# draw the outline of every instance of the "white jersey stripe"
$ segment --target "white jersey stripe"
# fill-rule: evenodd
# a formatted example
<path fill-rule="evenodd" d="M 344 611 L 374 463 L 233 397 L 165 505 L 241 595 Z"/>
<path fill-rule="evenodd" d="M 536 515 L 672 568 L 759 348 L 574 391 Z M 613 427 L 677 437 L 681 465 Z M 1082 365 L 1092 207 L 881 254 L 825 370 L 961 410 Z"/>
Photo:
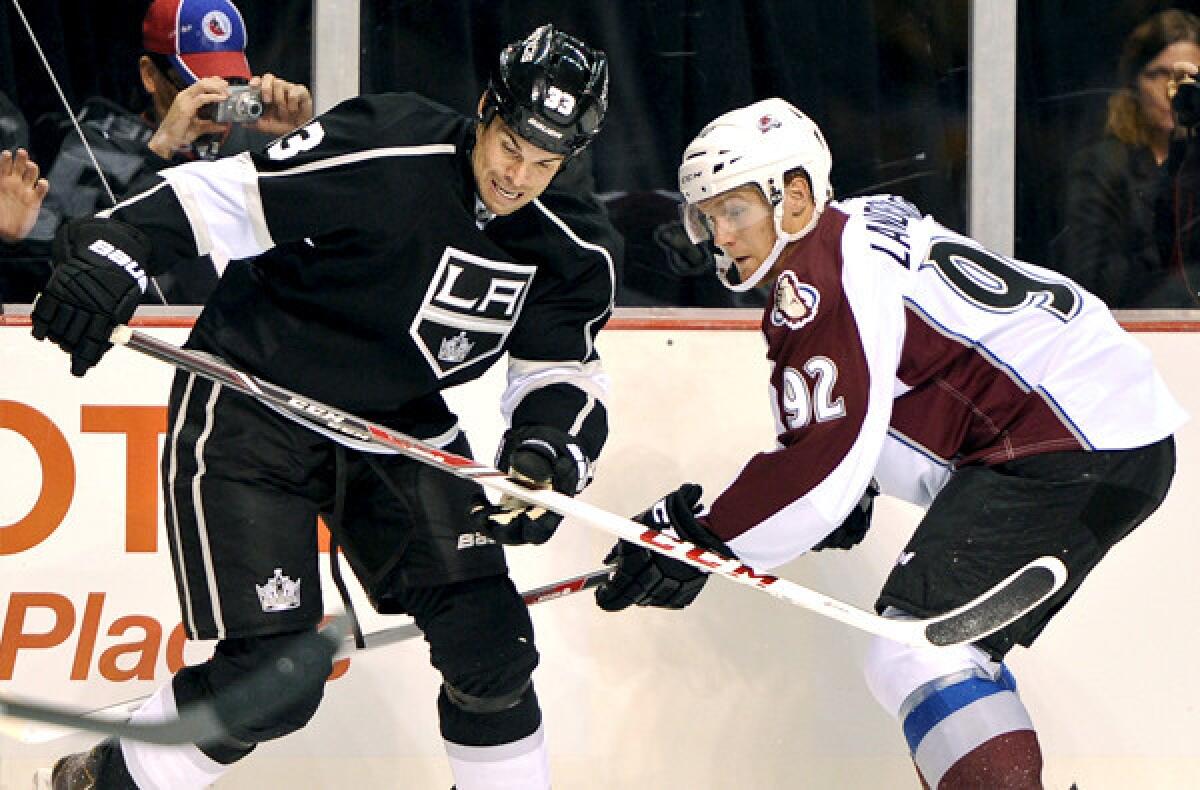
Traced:
<path fill-rule="evenodd" d="M 512 416 L 521 401 L 532 391 L 559 383 L 566 383 L 582 391 L 588 400 L 573 423 L 578 427 L 597 404 L 606 402 L 611 383 L 599 360 L 587 363 L 541 362 L 510 357 L 507 375 L 508 383 L 501 399 L 501 410 L 507 424 L 511 425 Z M 577 430 L 573 427 L 571 433 L 577 435 Z"/>
<path fill-rule="evenodd" d="M 457 150 L 454 144 L 430 144 L 430 145 L 382 148 L 344 154 L 280 170 L 259 173 L 259 178 L 276 178 L 300 175 L 340 166 L 382 158 L 439 155 L 453 154 Z"/>
<path fill-rule="evenodd" d="M 584 407 L 582 408 L 568 431 L 570 435 L 575 436 L 579 435 L 586 418 L 594 411 L 597 401 L 592 395 L 588 394 L 586 400 Z"/>
<path fill-rule="evenodd" d="M 254 257 L 275 245 L 268 229 L 258 186 L 258 175 L 249 152 L 222 159 L 189 163 L 163 170 L 159 173 L 173 188 L 193 231 L 198 254 L 205 255 L 216 252 L 232 260 Z"/>
<path fill-rule="evenodd" d="M 181 586 L 183 590 L 183 614 L 188 627 L 188 634 L 193 637 L 198 633 L 187 578 L 186 560 L 179 527 L 178 502 L 175 492 L 175 482 L 177 478 L 178 462 L 177 449 L 178 437 L 184 423 L 188 406 L 196 378 L 195 374 L 189 374 L 176 418 L 168 442 L 169 469 L 167 483 L 167 506 L 171 509 L 172 537 L 175 545 L 176 569 L 179 579 L 184 580 Z"/>
<path fill-rule="evenodd" d="M 137 203 L 146 198 L 151 196 L 161 189 L 169 185 L 165 180 L 146 190 L 121 201 L 112 207 L 97 212 L 95 216 L 105 219 L 110 218 L 113 213 L 118 210 Z"/>
<path fill-rule="evenodd" d="M 602 246 L 582 239 L 560 218 L 552 212 L 538 199 L 534 199 L 533 203 L 553 222 L 561 229 L 567 237 L 580 247 L 599 253 L 607 263 L 609 275 L 609 287 L 610 295 L 607 310 L 585 324 L 584 333 L 584 341 L 586 350 L 585 359 L 593 352 L 592 327 L 612 312 L 615 302 L 615 294 L 616 282 L 615 265 L 609 252 Z"/>
<path fill-rule="evenodd" d="M 216 402 L 222 391 L 222 386 L 216 383 L 206 404 L 204 427 L 196 442 L 195 449 L 196 471 L 192 481 L 193 506 L 210 600 L 210 604 L 216 631 L 215 638 L 223 639 L 226 635 L 214 564 L 212 558 L 206 516 L 202 498 L 202 482 L 206 472 L 206 465 L 203 454 L 205 446 L 214 426 L 214 413 Z"/>

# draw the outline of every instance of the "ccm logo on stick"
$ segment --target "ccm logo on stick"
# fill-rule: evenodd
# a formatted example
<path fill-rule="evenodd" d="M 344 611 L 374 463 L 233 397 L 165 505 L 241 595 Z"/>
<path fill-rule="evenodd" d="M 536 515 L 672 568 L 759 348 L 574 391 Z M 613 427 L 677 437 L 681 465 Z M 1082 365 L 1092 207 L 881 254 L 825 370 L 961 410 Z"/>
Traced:
<path fill-rule="evenodd" d="M 657 530 L 647 529 L 639 537 L 642 542 L 661 549 L 666 549 L 669 554 L 685 557 L 707 567 L 737 576 L 745 576 L 753 580 L 756 586 L 764 588 L 779 580 L 775 576 L 768 574 L 759 574 L 751 568 L 734 559 L 729 559 L 704 549 L 674 539 L 670 536 Z"/>

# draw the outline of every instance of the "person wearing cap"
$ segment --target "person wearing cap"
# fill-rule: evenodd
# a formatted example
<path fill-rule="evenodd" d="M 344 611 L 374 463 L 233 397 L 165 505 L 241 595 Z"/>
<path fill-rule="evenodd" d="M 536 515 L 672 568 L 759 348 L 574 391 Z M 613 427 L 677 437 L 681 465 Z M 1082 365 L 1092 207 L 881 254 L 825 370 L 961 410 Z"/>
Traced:
<path fill-rule="evenodd" d="M 247 34 L 240 12 L 229 0 L 154 0 L 142 20 L 143 53 L 137 61 L 138 74 L 149 101 L 145 112 L 133 113 L 98 97 L 86 101 L 80 116 L 86 145 L 72 130 L 47 173 L 51 193 L 45 207 L 53 216 L 53 222 L 40 222 L 31 239 L 40 241 L 47 256 L 51 238 L 63 220 L 84 216 L 111 205 L 109 188 L 120 198 L 140 182 L 167 167 L 191 161 L 232 156 L 267 145 L 274 137 L 290 132 L 313 118 L 313 104 L 308 88 L 268 73 L 253 75 L 245 53 Z M 205 266 L 180 267 L 180 271 L 154 278 L 144 299 L 147 303 L 201 304 L 215 286 L 220 270 L 227 262 L 217 257 Z M 235 85 L 248 85 L 261 102 L 261 115 L 251 123 L 219 123 L 208 117 Z M 89 147 L 102 171 L 103 179 L 97 175 Z"/>
<path fill-rule="evenodd" d="M 148 279 L 210 252 L 253 262 L 228 267 L 194 327 L 187 345 L 230 360 L 254 375 L 348 413 L 362 415 L 462 456 L 472 451 L 441 391 L 477 378 L 508 352 L 508 384 L 500 403 L 507 422 L 495 464 L 532 485 L 574 495 L 586 486 L 607 435 L 607 386 L 594 341 L 613 310 L 619 238 L 598 201 L 562 180 L 601 128 L 608 104 L 606 55 L 547 24 L 504 48 L 474 113 L 465 116 L 416 94 L 365 95 L 348 100 L 256 153 L 164 169 L 150 188 L 100 216 L 70 222 L 57 245 L 56 272 L 30 314 L 35 334 L 70 352 L 73 374 L 82 375 L 105 353 L 112 328 L 129 320 Z M 172 388 L 162 468 L 166 519 L 184 624 L 190 638 L 218 640 L 212 659 L 180 671 L 132 716 L 135 722 L 170 716 L 184 706 L 207 702 L 222 711 L 228 736 L 216 743 L 162 748 L 114 738 L 58 761 L 54 788 L 201 788 L 256 746 L 306 726 L 322 698 L 327 669 L 288 681 L 283 698 L 247 679 L 260 669 L 271 672 L 279 646 L 316 628 L 323 615 L 315 518 L 320 515 L 379 613 L 411 615 L 423 631 L 443 683 L 435 704 L 457 790 L 549 788 L 549 759 L 532 673 L 539 659 L 528 611 L 507 573 L 503 545 L 541 544 L 555 533 L 560 516 L 514 502 L 491 503 L 478 485 L 402 456 L 374 454 L 353 438 L 309 427 L 204 379 L 180 371 Z"/>
<path fill-rule="evenodd" d="M 205 147 L 218 146 L 234 127 L 229 123 L 219 123 L 207 116 L 203 110 L 228 98 L 231 85 L 247 84 L 261 96 L 262 113 L 248 128 L 272 137 L 290 132 L 313 117 L 311 92 L 303 85 L 287 82 L 270 73 L 254 77 L 245 54 L 246 32 L 239 10 L 228 0 L 154 0 L 143 21 L 144 54 L 139 60 L 140 79 L 151 100 L 156 129 L 147 146 L 164 161 L 177 156 L 203 156 L 204 147 L 192 148 L 199 139 Z"/>

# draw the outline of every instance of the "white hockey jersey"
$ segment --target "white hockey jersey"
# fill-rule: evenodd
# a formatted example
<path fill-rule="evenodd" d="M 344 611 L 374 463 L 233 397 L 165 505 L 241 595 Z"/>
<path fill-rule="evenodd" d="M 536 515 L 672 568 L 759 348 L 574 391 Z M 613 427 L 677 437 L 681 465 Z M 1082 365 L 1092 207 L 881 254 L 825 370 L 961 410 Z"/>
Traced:
<path fill-rule="evenodd" d="M 771 362 L 770 393 L 779 431 L 777 449 L 754 456 L 712 505 L 707 525 L 749 565 L 765 570 L 805 552 L 842 522 L 874 475 L 885 493 L 925 507 L 959 465 L 998 463 L 1047 451 L 1133 449 L 1170 436 L 1187 418 L 1154 368 L 1148 351 L 1118 325 L 1102 302 L 1063 275 L 988 251 L 973 240 L 945 228 L 899 197 L 874 196 L 829 205 L 810 234 L 786 248 L 762 323 Z"/>

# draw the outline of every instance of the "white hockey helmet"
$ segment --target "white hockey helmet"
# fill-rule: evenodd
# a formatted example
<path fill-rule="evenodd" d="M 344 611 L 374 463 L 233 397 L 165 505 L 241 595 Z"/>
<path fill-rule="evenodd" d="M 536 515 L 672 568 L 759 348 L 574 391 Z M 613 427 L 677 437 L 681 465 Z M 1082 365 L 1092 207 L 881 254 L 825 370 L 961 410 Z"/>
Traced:
<path fill-rule="evenodd" d="M 725 285 L 734 291 L 744 291 L 758 284 L 769 270 L 786 244 L 803 236 L 811 230 L 832 194 L 830 182 L 831 154 L 819 127 L 806 115 L 781 98 L 770 98 L 726 113 L 709 123 L 685 150 L 679 170 L 679 186 L 684 198 L 684 224 L 693 243 L 704 244 L 713 240 L 711 229 L 695 204 L 741 186 L 756 184 L 772 209 L 777 241 L 772 252 L 752 276 L 741 282 L 733 260 L 718 249 L 716 257 L 718 276 Z M 807 174 L 816 208 L 810 222 L 797 233 L 789 234 L 783 230 L 783 194 L 785 175 L 798 169 Z"/>

